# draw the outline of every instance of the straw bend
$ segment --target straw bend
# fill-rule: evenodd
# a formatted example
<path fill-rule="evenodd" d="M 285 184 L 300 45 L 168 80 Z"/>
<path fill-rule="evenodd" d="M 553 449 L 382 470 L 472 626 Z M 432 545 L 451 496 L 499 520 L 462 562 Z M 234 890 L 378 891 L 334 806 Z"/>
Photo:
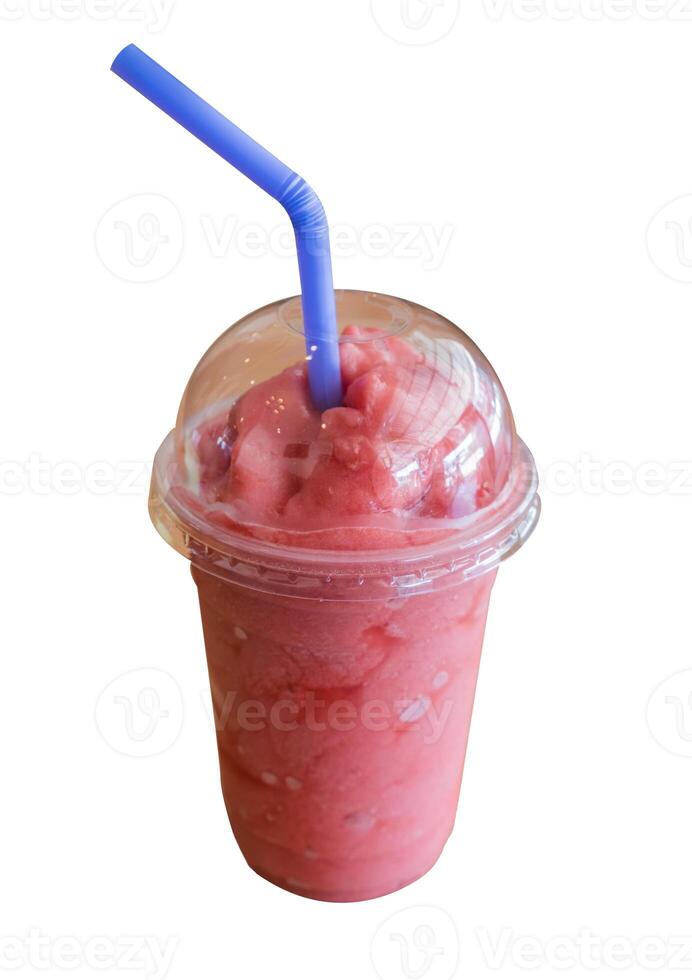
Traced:
<path fill-rule="evenodd" d="M 308 376 L 313 403 L 322 411 L 341 404 L 342 390 L 335 301 L 332 274 L 329 229 L 324 209 L 317 195 L 303 179 L 166 70 L 134 45 L 128 45 L 115 59 L 111 70 L 280 203 L 287 212 L 295 232 L 302 293 L 303 318 L 308 360 Z"/>
<path fill-rule="evenodd" d="M 327 225 L 326 213 L 318 196 L 304 180 L 295 173 L 289 184 L 278 199 L 287 212 L 296 232 L 324 232 Z"/>

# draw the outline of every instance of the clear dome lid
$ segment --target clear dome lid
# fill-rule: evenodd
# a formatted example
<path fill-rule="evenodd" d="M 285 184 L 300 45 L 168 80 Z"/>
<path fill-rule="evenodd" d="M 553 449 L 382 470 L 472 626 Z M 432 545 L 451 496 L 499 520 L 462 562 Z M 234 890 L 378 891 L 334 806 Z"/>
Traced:
<path fill-rule="evenodd" d="M 520 545 L 534 527 L 539 509 L 534 462 L 517 434 L 507 397 L 493 369 L 476 345 L 452 322 L 419 305 L 381 294 L 345 290 L 336 292 L 344 404 L 320 414 L 310 400 L 300 297 L 274 303 L 244 318 L 221 335 L 199 362 L 184 392 L 175 428 L 156 455 L 150 507 L 156 526 L 172 545 L 194 559 L 203 556 L 226 569 L 261 553 L 263 562 L 362 566 L 424 557 L 429 566 L 434 554 L 461 565 L 469 574 L 487 570 Z"/>

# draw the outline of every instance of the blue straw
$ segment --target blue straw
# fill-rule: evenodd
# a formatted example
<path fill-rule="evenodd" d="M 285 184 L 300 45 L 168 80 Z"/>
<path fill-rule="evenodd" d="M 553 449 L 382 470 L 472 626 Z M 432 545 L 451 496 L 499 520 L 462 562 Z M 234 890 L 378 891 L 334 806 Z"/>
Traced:
<path fill-rule="evenodd" d="M 305 181 L 134 45 L 128 45 L 115 59 L 111 70 L 279 202 L 287 211 L 295 232 L 301 284 L 304 328 L 308 357 L 308 373 L 311 396 L 316 407 L 321 411 L 341 404 L 342 394 L 338 340 L 328 227 L 325 212 L 318 197 Z"/>

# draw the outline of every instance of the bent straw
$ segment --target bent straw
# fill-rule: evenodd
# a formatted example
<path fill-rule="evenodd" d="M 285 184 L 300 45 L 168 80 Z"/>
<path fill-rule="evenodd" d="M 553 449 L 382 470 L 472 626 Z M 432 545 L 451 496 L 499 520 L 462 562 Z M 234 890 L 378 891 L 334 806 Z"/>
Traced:
<path fill-rule="evenodd" d="M 341 404 L 342 395 L 336 314 L 327 219 L 319 198 L 303 179 L 134 45 L 129 45 L 114 59 L 112 71 L 279 202 L 287 211 L 295 232 L 301 285 L 304 328 L 308 359 L 308 374 L 311 396 L 316 407 L 321 411 Z"/>

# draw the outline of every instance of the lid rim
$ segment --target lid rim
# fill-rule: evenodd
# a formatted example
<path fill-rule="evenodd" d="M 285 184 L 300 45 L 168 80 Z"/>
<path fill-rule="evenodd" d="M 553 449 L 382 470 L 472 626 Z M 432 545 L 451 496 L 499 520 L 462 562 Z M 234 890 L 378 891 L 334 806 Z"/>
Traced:
<path fill-rule="evenodd" d="M 326 549 L 289 544 L 280 544 L 237 532 L 219 528 L 184 507 L 181 500 L 171 501 L 171 489 L 166 476 L 170 462 L 174 433 L 170 433 L 157 453 L 153 469 L 150 499 L 150 512 L 156 529 L 172 547 L 197 564 L 248 564 L 279 572 L 292 570 L 304 575 L 346 579 L 358 575 L 370 578 L 383 575 L 393 568 L 410 576 L 415 568 L 429 570 L 445 567 L 450 574 L 462 573 L 467 579 L 489 571 L 516 551 L 533 532 L 540 510 L 537 470 L 532 455 L 524 443 L 518 438 L 514 464 L 502 494 L 487 507 L 464 518 L 469 524 L 455 533 L 453 527 L 441 540 L 420 545 L 386 549 L 354 550 Z M 296 536 L 306 532 L 290 532 Z"/>

